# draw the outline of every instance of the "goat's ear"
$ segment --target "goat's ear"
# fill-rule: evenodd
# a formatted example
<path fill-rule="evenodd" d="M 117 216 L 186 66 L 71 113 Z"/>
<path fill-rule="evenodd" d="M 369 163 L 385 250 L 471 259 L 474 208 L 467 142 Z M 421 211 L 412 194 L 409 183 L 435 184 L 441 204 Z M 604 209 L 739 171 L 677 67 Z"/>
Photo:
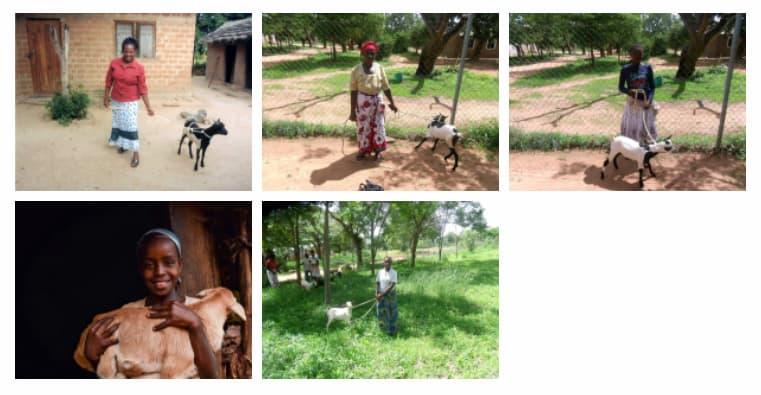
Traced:
<path fill-rule="evenodd" d="M 213 289 L 214 288 L 208 288 L 210 289 L 206 289 L 202 290 L 195 295 L 199 298 L 203 298 L 207 296 Z"/>
<path fill-rule="evenodd" d="M 230 305 L 230 310 L 243 320 L 245 321 L 247 320 L 246 315 L 245 308 L 244 310 L 243 306 L 236 302 L 235 301 L 231 307 Z"/>

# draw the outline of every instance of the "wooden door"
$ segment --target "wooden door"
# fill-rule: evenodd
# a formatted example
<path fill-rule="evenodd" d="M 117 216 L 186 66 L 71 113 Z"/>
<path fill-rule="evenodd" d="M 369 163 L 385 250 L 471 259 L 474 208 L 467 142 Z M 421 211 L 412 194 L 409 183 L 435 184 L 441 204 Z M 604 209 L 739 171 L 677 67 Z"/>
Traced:
<path fill-rule="evenodd" d="M 56 46 L 60 46 L 61 34 L 61 25 L 59 20 L 26 20 L 29 51 L 34 94 L 51 94 L 61 90 L 61 67 L 60 60 L 56 51 Z M 58 43 L 54 42 L 53 29 L 55 29 L 56 37 L 59 41 Z"/>

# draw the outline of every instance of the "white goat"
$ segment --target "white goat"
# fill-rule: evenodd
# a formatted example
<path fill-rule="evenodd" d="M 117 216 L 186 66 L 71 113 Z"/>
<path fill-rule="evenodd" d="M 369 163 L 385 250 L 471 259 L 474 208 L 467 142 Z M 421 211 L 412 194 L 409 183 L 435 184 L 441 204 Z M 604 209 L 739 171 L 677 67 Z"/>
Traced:
<path fill-rule="evenodd" d="M 314 281 L 307 281 L 306 279 L 302 278 L 301 281 L 301 285 L 303 289 L 309 290 L 316 287 L 316 282 Z"/>
<path fill-rule="evenodd" d="M 651 165 L 650 160 L 660 153 L 669 152 L 674 148 L 669 136 L 662 141 L 642 146 L 635 140 L 625 136 L 618 136 L 611 142 L 610 151 L 601 169 L 601 179 L 605 179 L 605 170 L 610 161 L 613 162 L 615 169 L 618 169 L 617 159 L 620 154 L 626 158 L 637 162 L 639 173 L 639 182 L 640 188 L 644 187 L 643 176 L 644 168 L 648 169 L 652 177 L 656 177 Z"/>
<path fill-rule="evenodd" d="M 327 314 L 328 320 L 326 326 L 326 330 L 328 329 L 333 320 L 340 320 L 349 323 L 351 322 L 352 310 L 352 303 L 347 301 L 345 307 L 335 307 L 327 309 Z"/>
<path fill-rule="evenodd" d="M 432 151 L 435 151 L 437 145 L 440 140 L 444 140 L 449 148 L 449 153 L 444 157 L 445 163 L 450 156 L 454 156 L 455 162 L 452 171 L 455 171 L 458 166 L 459 160 L 459 156 L 455 149 L 455 145 L 456 145 L 461 136 L 457 129 L 452 125 L 446 123 L 446 116 L 439 114 L 433 117 L 432 123 L 428 123 L 426 135 L 414 149 L 418 149 L 427 139 L 431 138 L 435 139 Z"/>

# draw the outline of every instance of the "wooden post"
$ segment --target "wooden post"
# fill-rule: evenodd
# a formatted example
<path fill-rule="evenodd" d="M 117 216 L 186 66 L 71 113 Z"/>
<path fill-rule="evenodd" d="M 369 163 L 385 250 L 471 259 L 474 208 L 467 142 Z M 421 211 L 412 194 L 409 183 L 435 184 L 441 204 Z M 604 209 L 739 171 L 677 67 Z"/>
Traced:
<path fill-rule="evenodd" d="M 217 268 L 213 242 L 206 228 L 206 219 L 201 207 L 178 204 L 170 204 L 170 219 L 172 228 L 180 238 L 183 248 L 183 264 L 181 292 L 185 295 L 194 295 L 201 290 L 217 286 L 221 283 L 220 274 Z"/>
<path fill-rule="evenodd" d="M 244 349 L 246 356 L 250 359 L 252 356 L 252 295 L 252 263 L 250 245 L 251 247 L 251 238 L 248 227 L 248 220 L 250 217 L 250 210 L 243 210 L 248 212 L 245 217 L 241 218 L 240 225 L 240 240 L 246 244 L 241 248 L 239 256 L 240 278 L 240 298 L 246 312 L 245 332 L 243 342 Z"/>

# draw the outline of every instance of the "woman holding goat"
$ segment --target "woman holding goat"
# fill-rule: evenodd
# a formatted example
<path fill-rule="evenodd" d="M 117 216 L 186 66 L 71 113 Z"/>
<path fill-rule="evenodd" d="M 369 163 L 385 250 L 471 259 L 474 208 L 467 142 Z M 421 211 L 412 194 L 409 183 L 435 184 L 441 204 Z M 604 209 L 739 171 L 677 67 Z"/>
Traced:
<path fill-rule="evenodd" d="M 644 48 L 638 44 L 634 44 L 629 51 L 631 62 L 621 69 L 618 87 L 620 92 L 628 95 L 624 110 L 621 125 L 621 135 L 631 138 L 641 143 L 654 143 L 657 136 L 655 122 L 656 112 L 653 101 L 655 90 L 654 72 L 650 65 L 642 63 Z"/>
<path fill-rule="evenodd" d="M 383 259 L 383 269 L 378 271 L 376 279 L 376 290 L 377 312 L 380 327 L 389 335 L 396 335 L 397 331 L 398 308 L 397 303 L 396 289 L 397 281 L 397 272 L 391 268 L 392 260 L 388 256 Z"/>
<path fill-rule="evenodd" d="M 362 62 L 351 71 L 350 87 L 351 95 L 349 120 L 357 123 L 358 154 L 356 159 L 361 160 L 368 154 L 373 153 L 376 160 L 380 160 L 382 151 L 386 150 L 385 117 L 385 106 L 381 92 L 382 90 L 389 102 L 389 107 L 394 113 L 398 111 L 393 99 L 388 80 L 383 67 L 375 61 L 379 48 L 377 44 L 371 41 L 367 41 L 361 45 Z"/>

